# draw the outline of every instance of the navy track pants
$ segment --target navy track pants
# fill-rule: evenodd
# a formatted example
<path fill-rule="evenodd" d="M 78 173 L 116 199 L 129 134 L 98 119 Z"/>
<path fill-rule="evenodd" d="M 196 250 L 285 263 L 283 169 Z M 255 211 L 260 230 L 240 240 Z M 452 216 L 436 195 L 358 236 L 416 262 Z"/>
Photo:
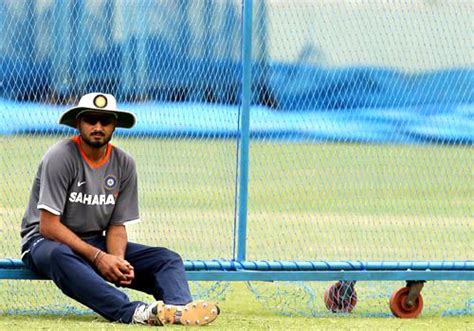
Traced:
<path fill-rule="evenodd" d="M 106 281 L 100 274 L 95 267 L 82 257 L 74 252 L 66 245 L 39 236 L 31 239 L 24 249 L 30 251 L 23 256 L 24 263 L 35 272 L 50 279 L 68 296 L 90 308 L 108 320 L 126 323 L 130 323 L 137 306 L 145 303 L 137 301 L 130 301 L 127 295 L 114 285 Z M 134 267 L 135 279 L 129 287 L 152 295 L 157 300 L 161 300 L 168 304 L 183 305 L 192 301 L 182 259 L 178 254 L 165 248 L 147 246 L 129 242 L 125 254 L 125 259 Z M 101 235 L 85 241 L 92 245 L 105 251 L 105 238 Z"/>

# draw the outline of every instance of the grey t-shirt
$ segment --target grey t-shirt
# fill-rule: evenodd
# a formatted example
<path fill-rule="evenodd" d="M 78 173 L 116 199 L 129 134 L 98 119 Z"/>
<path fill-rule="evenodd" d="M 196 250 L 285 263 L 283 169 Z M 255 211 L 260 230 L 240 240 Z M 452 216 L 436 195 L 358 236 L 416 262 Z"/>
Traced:
<path fill-rule="evenodd" d="M 108 144 L 106 154 L 102 161 L 98 163 L 88 160 L 79 143 L 79 135 L 70 139 L 62 141 L 51 147 L 45 155 L 39 166 L 32 188 L 27 209 L 23 218 L 21 228 L 22 246 L 33 236 L 39 232 L 39 210 L 44 209 L 60 217 L 61 223 L 83 239 L 103 231 L 110 225 L 118 225 L 139 220 L 137 185 L 137 177 L 135 163 L 131 156 L 115 146 Z"/>

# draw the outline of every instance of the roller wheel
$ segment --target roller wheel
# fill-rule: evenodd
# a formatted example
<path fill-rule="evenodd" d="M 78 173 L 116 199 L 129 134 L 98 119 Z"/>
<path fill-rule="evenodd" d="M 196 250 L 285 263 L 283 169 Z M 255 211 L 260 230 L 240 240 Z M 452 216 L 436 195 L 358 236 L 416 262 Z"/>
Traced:
<path fill-rule="evenodd" d="M 399 289 L 393 293 L 390 299 L 390 308 L 392 312 L 396 317 L 403 318 L 416 318 L 421 312 L 423 308 L 423 300 L 421 292 L 415 301 L 413 306 L 407 306 L 406 301 L 410 288 L 408 287 L 404 287 Z"/>
<path fill-rule="evenodd" d="M 355 282 L 337 282 L 337 283 L 327 288 L 324 294 L 324 299 L 327 309 L 335 313 L 349 313 L 353 310 L 357 303 L 357 294 L 354 287 Z"/>

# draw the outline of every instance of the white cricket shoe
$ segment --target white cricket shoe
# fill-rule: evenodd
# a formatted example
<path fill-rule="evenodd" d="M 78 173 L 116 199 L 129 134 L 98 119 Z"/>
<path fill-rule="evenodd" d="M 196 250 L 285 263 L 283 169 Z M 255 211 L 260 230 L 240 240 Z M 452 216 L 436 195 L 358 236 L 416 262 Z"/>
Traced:
<path fill-rule="evenodd" d="M 149 305 L 141 305 L 136 308 L 133 318 L 133 323 L 137 323 L 162 326 L 168 324 L 179 324 L 189 326 L 197 326 L 209 324 L 215 320 L 220 313 L 220 309 L 216 304 L 201 300 L 193 301 L 183 306 L 177 305 L 169 305 L 159 301 Z"/>

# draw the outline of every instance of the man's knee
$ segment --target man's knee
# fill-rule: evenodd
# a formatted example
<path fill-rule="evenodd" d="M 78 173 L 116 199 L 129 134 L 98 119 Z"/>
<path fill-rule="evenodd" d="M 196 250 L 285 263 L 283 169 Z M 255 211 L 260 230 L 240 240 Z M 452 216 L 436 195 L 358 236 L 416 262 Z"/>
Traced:
<path fill-rule="evenodd" d="M 42 263 L 46 263 L 52 266 L 56 267 L 60 267 L 64 265 L 69 265 L 72 258 L 73 260 L 77 259 L 78 257 L 72 250 L 70 247 L 64 244 L 55 242 L 53 243 L 48 243 L 48 246 L 43 249 L 39 254 L 36 254 L 36 257 L 41 259 Z"/>
<path fill-rule="evenodd" d="M 51 278 L 52 276 L 51 272 L 55 269 L 62 269 L 63 266 L 67 267 L 70 257 L 74 254 L 71 249 L 67 246 L 63 244 L 45 239 L 31 250 L 31 258 L 35 268 L 35 270 L 48 277 Z"/>
<path fill-rule="evenodd" d="M 171 263 L 175 264 L 183 264 L 183 261 L 181 256 L 177 253 L 171 250 L 164 248 L 162 253 L 166 260 Z"/>
<path fill-rule="evenodd" d="M 51 262 L 51 263 L 60 264 L 64 261 L 71 257 L 75 256 L 75 254 L 71 249 L 71 248 L 66 245 L 62 244 L 58 244 L 50 250 L 49 255 Z"/>
<path fill-rule="evenodd" d="M 63 244 L 57 245 L 49 251 L 49 263 L 52 269 L 57 271 L 74 272 L 77 266 L 77 263 L 84 263 L 80 257 L 73 252 L 71 248 Z"/>
<path fill-rule="evenodd" d="M 155 248 L 152 259 L 154 268 L 159 268 L 156 270 L 162 270 L 163 268 L 184 269 L 184 265 L 183 260 L 179 254 L 173 251 L 166 248 Z"/>
<path fill-rule="evenodd" d="M 152 272 L 163 270 L 163 268 L 173 267 L 181 269 L 184 269 L 184 265 L 183 260 L 179 254 L 169 249 L 162 247 L 156 247 L 133 244 L 130 244 L 125 259 L 133 265 L 138 273 L 153 271 Z"/>

